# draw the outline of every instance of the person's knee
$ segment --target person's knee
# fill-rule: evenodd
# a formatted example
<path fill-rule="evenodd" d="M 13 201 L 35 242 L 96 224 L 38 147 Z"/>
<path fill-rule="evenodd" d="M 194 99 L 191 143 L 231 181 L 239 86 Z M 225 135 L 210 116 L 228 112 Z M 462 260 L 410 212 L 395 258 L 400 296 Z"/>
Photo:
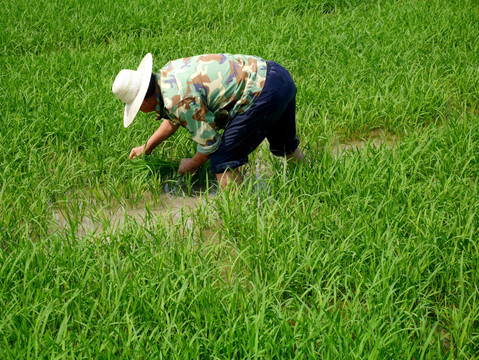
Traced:
<path fill-rule="evenodd" d="M 240 185 L 242 181 L 242 177 L 238 170 L 236 169 L 229 169 L 224 172 L 216 174 L 217 181 L 220 187 L 220 188 L 224 189 L 225 188 L 229 185 L 234 184 Z"/>

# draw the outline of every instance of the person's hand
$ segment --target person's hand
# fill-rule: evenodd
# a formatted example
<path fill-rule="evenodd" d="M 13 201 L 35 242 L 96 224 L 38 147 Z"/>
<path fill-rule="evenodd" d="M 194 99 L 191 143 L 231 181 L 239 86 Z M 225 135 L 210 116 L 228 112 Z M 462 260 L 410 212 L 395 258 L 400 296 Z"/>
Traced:
<path fill-rule="evenodd" d="M 136 159 L 134 158 L 139 157 L 144 153 L 145 145 L 141 145 L 143 146 L 136 147 L 131 150 L 129 157 L 131 159 Z"/>
<path fill-rule="evenodd" d="M 194 174 L 198 168 L 199 167 L 193 159 L 189 158 L 185 158 L 183 159 L 182 159 L 180 164 L 179 173 L 184 175 L 184 174 L 188 173 L 189 174 Z"/>

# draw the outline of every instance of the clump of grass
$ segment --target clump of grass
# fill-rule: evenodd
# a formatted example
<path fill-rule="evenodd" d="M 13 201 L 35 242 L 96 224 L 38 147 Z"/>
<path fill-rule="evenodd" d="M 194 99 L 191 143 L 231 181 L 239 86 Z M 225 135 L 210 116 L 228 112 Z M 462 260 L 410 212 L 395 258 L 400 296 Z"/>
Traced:
<path fill-rule="evenodd" d="M 474 0 L 402 1 L 224 1 L 220 8 L 212 0 L 175 2 L 162 0 L 148 7 L 137 1 L 62 2 L 17 0 L 3 3 L 0 36 L 1 78 L 0 185 L 0 358 L 256 358 L 476 358 L 479 344 L 478 162 L 479 8 Z M 78 237 L 85 204 L 100 207 L 139 202 L 147 191 L 153 197 L 164 190 L 164 180 L 175 178 L 179 159 L 192 156 L 196 148 L 181 129 L 149 157 L 131 161 L 127 157 L 131 147 L 142 144 L 158 126 L 149 114 L 141 114 L 126 131 L 121 124 L 122 106 L 111 93 L 112 80 L 121 67 L 134 69 L 143 55 L 150 50 L 155 56 L 155 71 L 171 59 L 202 53 L 227 52 L 256 54 L 287 66 L 297 83 L 297 127 L 310 167 L 287 168 L 273 160 L 270 175 L 250 179 L 237 191 L 217 193 L 190 215 L 185 212 L 172 224 L 166 216 L 139 222 L 127 217 L 120 227 L 109 226 L 109 219 L 97 215 L 101 231 Z M 335 159 L 328 149 L 333 139 L 363 137 L 378 127 L 402 140 L 392 148 L 368 146 Z M 185 194 L 191 194 L 196 182 L 209 188 L 212 177 L 206 165 L 197 175 L 184 179 Z M 70 208 L 67 227 L 61 232 L 51 230 L 52 208 Z M 215 231 L 215 241 L 203 238 L 211 235 L 208 229 Z"/>
<path fill-rule="evenodd" d="M 150 172 L 163 178 L 170 177 L 178 171 L 179 167 L 179 161 L 174 161 L 163 159 L 151 156 L 145 156 L 141 158 L 135 160 L 131 163 L 138 167 L 143 168 L 147 168 Z"/>

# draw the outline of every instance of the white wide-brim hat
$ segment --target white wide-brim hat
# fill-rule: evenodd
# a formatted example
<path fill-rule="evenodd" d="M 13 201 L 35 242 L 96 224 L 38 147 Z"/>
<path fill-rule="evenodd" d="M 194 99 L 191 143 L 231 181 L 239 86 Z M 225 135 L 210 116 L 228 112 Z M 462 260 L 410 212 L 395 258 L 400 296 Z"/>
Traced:
<path fill-rule="evenodd" d="M 126 129 L 133 121 L 141 106 L 149 86 L 152 70 L 152 56 L 149 52 L 142 60 L 137 70 L 122 69 L 118 74 L 112 86 L 112 90 L 115 95 L 126 104 L 125 106 L 123 122 Z"/>

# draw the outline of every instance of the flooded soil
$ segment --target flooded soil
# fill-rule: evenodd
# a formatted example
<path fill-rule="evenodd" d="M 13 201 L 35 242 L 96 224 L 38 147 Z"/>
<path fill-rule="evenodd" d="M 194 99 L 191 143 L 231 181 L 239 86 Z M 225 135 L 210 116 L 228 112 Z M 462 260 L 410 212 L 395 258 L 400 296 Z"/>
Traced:
<path fill-rule="evenodd" d="M 90 201 L 86 201 L 75 204 L 71 204 L 61 207 L 57 207 L 53 209 L 54 230 L 61 231 L 65 231 L 72 228 L 76 229 L 75 236 L 80 238 L 85 236 L 114 230 L 120 228 L 127 221 L 134 221 L 140 224 L 155 223 L 165 220 L 169 223 L 185 222 L 187 228 L 193 228 L 193 221 L 189 217 L 201 204 L 205 204 L 205 198 L 200 196 L 182 196 L 172 193 L 163 193 L 155 196 L 145 192 L 141 201 L 133 204 L 122 205 L 118 204 L 109 204 L 107 205 Z"/>
<path fill-rule="evenodd" d="M 91 199 L 78 200 L 75 204 L 67 204 L 55 207 L 52 211 L 54 224 L 53 231 L 71 231 L 68 229 L 75 229 L 75 236 L 80 238 L 85 236 L 118 229 L 127 221 L 133 220 L 139 224 L 145 225 L 149 222 L 157 223 L 164 220 L 168 223 L 176 223 L 180 221 L 185 224 L 187 230 L 191 230 L 195 227 L 190 215 L 201 205 L 206 205 L 205 190 L 198 187 L 192 188 L 190 192 L 184 192 L 185 184 L 180 181 L 166 183 L 163 194 L 155 194 L 147 193 L 143 194 L 142 200 L 133 204 L 108 204 L 97 202 Z M 373 130 L 363 138 L 346 141 L 336 140 L 331 147 L 331 153 L 335 158 L 339 158 L 351 152 L 360 150 L 368 146 L 378 148 L 382 146 L 392 148 L 397 142 L 397 138 L 381 130 Z M 261 178 L 272 176 L 273 168 L 268 159 L 269 148 L 265 142 L 260 147 L 260 151 L 242 170 L 245 180 L 249 178 L 261 182 Z M 206 237 L 216 238 L 215 232 L 211 229 L 211 234 L 206 233 Z M 210 198 L 215 196 L 215 190 L 209 190 L 208 194 Z"/>
<path fill-rule="evenodd" d="M 366 135 L 362 138 L 358 139 L 354 139 L 347 141 L 342 141 L 338 140 L 334 142 L 331 148 L 331 152 L 334 158 L 339 158 L 344 155 L 351 152 L 356 151 L 363 149 L 367 146 L 371 146 L 375 148 L 380 148 L 382 145 L 388 148 L 392 148 L 396 144 L 398 140 L 395 136 L 388 133 L 382 130 L 373 130 Z"/>

